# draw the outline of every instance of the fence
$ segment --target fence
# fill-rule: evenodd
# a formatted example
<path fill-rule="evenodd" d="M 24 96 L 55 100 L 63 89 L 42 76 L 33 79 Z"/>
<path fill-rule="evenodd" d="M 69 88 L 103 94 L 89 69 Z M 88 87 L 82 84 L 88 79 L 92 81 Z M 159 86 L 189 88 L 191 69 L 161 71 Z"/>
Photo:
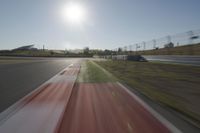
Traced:
<path fill-rule="evenodd" d="M 169 47 L 174 47 L 188 45 L 200 43 L 200 29 L 198 30 L 189 31 L 187 32 L 178 34 L 170 36 L 171 35 L 157 39 L 153 39 L 150 41 L 144 41 L 140 43 L 132 44 L 134 45 L 129 45 L 122 47 L 117 48 L 112 51 L 119 51 L 119 48 L 122 51 L 143 51 L 157 49 Z"/>

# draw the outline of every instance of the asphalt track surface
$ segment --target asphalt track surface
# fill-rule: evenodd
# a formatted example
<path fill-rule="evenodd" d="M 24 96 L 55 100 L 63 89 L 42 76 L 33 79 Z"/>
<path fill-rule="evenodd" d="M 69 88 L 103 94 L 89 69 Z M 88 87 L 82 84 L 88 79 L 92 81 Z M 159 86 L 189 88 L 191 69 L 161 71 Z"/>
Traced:
<path fill-rule="evenodd" d="M 70 64 L 81 59 L 51 58 L 23 58 L 5 57 L 1 57 L 0 60 L 0 112 L 1 112 L 7 108 L 26 95 L 32 91 L 40 85 L 52 77 Z"/>
<path fill-rule="evenodd" d="M 123 87 L 116 83 L 79 83 L 75 84 L 76 77 L 80 69 L 80 63 L 82 59 L 53 59 L 49 60 L 45 60 L 33 62 L 26 62 L 27 64 L 31 63 L 54 62 L 58 65 L 60 61 L 67 63 L 63 70 L 55 76 L 40 86 L 30 90 L 31 94 L 25 97 L 11 107 L 20 107 L 15 110 L 8 116 L 0 127 L 0 132 L 7 133 L 14 133 L 12 132 L 21 133 L 65 133 L 63 132 L 72 133 L 109 133 L 113 132 L 118 133 L 130 133 L 134 132 L 141 133 L 163 133 L 174 132 L 181 133 L 178 129 L 160 116 L 155 114 L 135 97 L 126 91 L 125 87 Z M 18 64 L 24 64 L 23 62 Z"/>
<path fill-rule="evenodd" d="M 133 132 L 142 133 L 165 133 L 174 132 L 179 133 L 179 130 L 175 130 L 155 117 L 146 107 L 128 93 L 117 83 L 88 83 L 74 84 L 79 70 L 79 65 L 71 65 L 38 88 L 38 90 L 18 103 L 18 107 L 21 103 L 21 107 L 6 119 L 0 127 L 0 132 L 7 133 L 46 133 L 113 133 L 135 133 Z"/>
<path fill-rule="evenodd" d="M 118 133 L 131 133 L 133 132 L 142 133 L 146 132 L 151 133 L 168 133 L 175 130 L 166 123 L 156 117 L 142 104 L 123 89 L 123 87 L 116 83 L 75 83 L 80 69 L 80 61 L 76 61 L 71 64 L 52 78 L 46 82 L 19 101 L 4 111 L 4 115 L 8 109 L 8 115 L 1 123 L 0 132 L 9 133 L 14 133 L 12 132 L 21 133 L 67 133 L 109 133 L 113 132 Z"/>
<path fill-rule="evenodd" d="M 200 56 L 191 56 L 187 55 L 189 56 L 185 55 L 186 56 L 182 55 L 154 55 L 150 56 L 150 55 L 148 56 L 144 55 L 143 57 L 149 61 L 156 61 L 169 62 L 182 64 L 186 64 L 191 65 L 200 66 Z"/>

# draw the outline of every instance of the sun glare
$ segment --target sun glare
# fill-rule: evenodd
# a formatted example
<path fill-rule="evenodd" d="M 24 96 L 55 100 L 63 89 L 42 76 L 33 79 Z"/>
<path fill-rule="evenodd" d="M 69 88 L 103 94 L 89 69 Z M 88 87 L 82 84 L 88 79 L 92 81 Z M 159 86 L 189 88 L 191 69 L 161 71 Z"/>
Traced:
<path fill-rule="evenodd" d="M 67 4 L 63 7 L 63 8 L 61 12 L 62 14 L 63 19 L 73 24 L 76 23 L 76 24 L 79 23 L 83 23 L 81 22 L 85 21 L 86 17 L 86 12 L 84 7 L 82 7 L 84 6 L 78 3 L 72 2 Z"/>

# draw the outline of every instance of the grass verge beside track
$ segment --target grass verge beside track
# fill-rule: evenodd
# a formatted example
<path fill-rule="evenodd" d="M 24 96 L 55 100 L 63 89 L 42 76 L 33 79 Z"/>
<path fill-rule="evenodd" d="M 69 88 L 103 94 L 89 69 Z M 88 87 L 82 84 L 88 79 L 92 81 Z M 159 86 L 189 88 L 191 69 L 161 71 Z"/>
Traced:
<path fill-rule="evenodd" d="M 87 61 L 82 63 L 80 73 L 78 77 L 78 82 L 96 83 L 98 83 L 105 82 L 103 83 L 110 82 L 114 82 L 118 80 L 103 69 L 98 65 L 92 61 Z"/>
<path fill-rule="evenodd" d="M 200 67 L 172 64 L 167 64 L 147 62 L 141 62 L 119 61 L 96 61 L 97 64 L 101 66 L 108 71 L 118 78 L 123 82 L 131 87 L 136 89 L 153 100 L 165 105 L 179 112 L 184 115 L 186 119 L 200 127 L 200 102 L 199 104 L 200 96 Z"/>

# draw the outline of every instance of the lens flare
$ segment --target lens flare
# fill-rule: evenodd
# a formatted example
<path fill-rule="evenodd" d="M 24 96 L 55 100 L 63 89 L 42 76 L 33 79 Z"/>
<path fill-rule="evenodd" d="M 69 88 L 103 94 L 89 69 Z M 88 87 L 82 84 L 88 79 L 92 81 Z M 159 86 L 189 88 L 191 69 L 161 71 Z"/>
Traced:
<path fill-rule="evenodd" d="M 63 7 L 63 8 L 61 12 L 62 14 L 63 19 L 69 22 L 74 23 L 83 23 L 85 21 L 86 17 L 86 11 L 84 7 L 84 6 L 79 3 L 72 2 L 67 4 Z"/>

